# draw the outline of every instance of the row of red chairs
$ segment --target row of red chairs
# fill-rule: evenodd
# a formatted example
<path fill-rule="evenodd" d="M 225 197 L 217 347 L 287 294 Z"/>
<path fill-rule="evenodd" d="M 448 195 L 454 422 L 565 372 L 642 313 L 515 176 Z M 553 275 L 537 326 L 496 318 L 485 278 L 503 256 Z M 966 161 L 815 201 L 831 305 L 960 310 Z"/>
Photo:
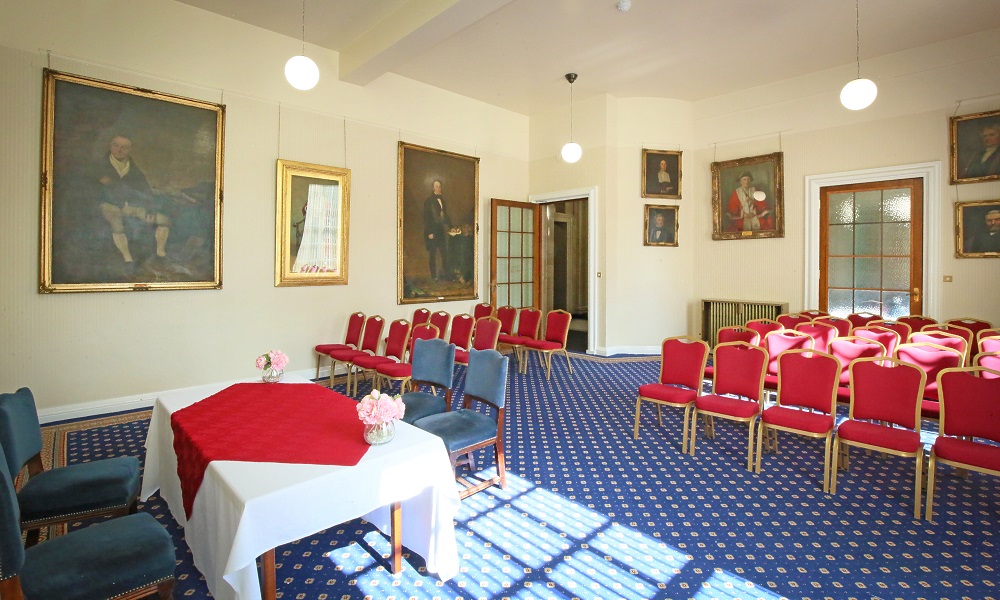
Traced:
<path fill-rule="evenodd" d="M 494 316 L 499 320 L 501 329 L 499 343 L 512 349 L 520 372 L 525 373 L 527 368 L 526 352 L 531 351 L 538 352 L 543 359 L 546 369 L 546 378 L 550 380 L 552 355 L 556 353 L 562 353 L 566 359 L 568 370 L 572 374 L 572 367 L 566 347 L 572 315 L 563 309 L 550 310 L 546 315 L 544 333 L 540 329 L 542 312 L 530 307 L 518 309 L 512 306 L 503 306 L 495 309 L 489 304 L 479 304 L 474 309 L 480 314 Z"/>
<path fill-rule="evenodd" d="M 928 375 L 922 368 L 901 359 L 878 356 L 853 358 L 848 367 L 850 418 L 836 428 L 836 405 L 845 367 L 834 355 L 810 349 L 787 349 L 773 359 L 777 364 L 777 397 L 775 405 L 765 408 L 765 379 L 770 357 L 763 347 L 741 341 L 720 343 L 715 350 L 716 367 L 711 394 L 702 395 L 702 383 L 709 350 L 706 342 L 680 336 L 663 341 L 660 381 L 639 387 L 633 436 L 638 437 L 640 412 L 643 401 L 656 404 L 658 421 L 662 427 L 661 406 L 684 409 L 681 449 L 695 455 L 698 415 L 704 417 L 706 438 L 714 438 L 713 418 L 717 417 L 749 424 L 746 467 L 760 474 L 763 450 L 777 451 L 777 431 L 785 431 L 825 440 L 822 486 L 824 492 L 836 493 L 836 472 L 839 464 L 847 465 L 847 447 L 851 445 L 916 459 L 916 469 L 914 517 L 919 519 L 923 454 L 920 432 Z M 1000 476 L 1000 446 L 973 441 L 974 436 L 1000 443 L 1000 370 L 954 366 L 935 373 L 935 387 L 939 400 L 939 437 L 932 448 L 928 479 L 927 520 L 932 518 L 934 468 L 938 462 Z"/>

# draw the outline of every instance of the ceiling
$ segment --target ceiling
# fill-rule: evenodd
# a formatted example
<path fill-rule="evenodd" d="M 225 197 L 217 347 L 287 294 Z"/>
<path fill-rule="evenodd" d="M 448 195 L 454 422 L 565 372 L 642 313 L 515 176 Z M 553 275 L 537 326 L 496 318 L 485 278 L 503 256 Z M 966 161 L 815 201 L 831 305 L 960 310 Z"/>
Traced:
<path fill-rule="evenodd" d="M 528 115 L 567 104 L 569 91 L 563 74 L 574 71 L 580 75 L 572 90 L 576 99 L 604 93 L 619 97 L 658 97 L 695 101 L 832 68 L 842 68 L 850 75 L 856 73 L 855 3 L 848 0 L 631 0 L 629 11 L 618 10 L 619 0 L 305 0 L 305 42 L 340 52 L 340 80 L 364 85 L 389 72 Z M 996 0 L 864 0 L 860 2 L 860 41 L 861 75 L 872 58 L 1000 27 L 1000 6 Z M 303 36 L 303 6 L 301 0 L 179 0 L 183 3 L 300 40 Z"/>

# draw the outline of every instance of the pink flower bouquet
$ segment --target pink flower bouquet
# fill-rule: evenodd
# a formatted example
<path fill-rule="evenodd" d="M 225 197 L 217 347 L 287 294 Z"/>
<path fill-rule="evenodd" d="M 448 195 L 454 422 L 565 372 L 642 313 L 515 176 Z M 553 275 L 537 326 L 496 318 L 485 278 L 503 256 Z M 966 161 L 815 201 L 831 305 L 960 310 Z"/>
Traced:
<path fill-rule="evenodd" d="M 405 406 L 399 396 L 393 397 L 374 389 L 369 395 L 365 396 L 357 406 L 358 417 L 365 425 L 381 425 L 403 417 Z"/>
<path fill-rule="evenodd" d="M 256 369 L 263 370 L 271 368 L 278 371 L 283 371 L 288 362 L 287 356 L 282 352 L 278 350 L 271 350 L 256 358 Z"/>

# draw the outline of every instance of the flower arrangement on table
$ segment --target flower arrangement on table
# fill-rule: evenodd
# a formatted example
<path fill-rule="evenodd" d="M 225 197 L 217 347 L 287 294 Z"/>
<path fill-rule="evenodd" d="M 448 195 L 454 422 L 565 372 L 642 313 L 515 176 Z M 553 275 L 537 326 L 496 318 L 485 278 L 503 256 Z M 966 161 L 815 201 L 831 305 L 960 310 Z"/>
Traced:
<path fill-rule="evenodd" d="M 365 424 L 364 437 L 368 443 L 374 445 L 385 443 L 393 439 L 395 430 L 394 422 L 404 416 L 405 407 L 400 396 L 394 397 L 376 390 L 372 390 L 369 395 L 365 396 L 357 406 L 358 417 Z"/>
<path fill-rule="evenodd" d="M 263 371 L 262 378 L 265 383 L 277 382 L 282 378 L 284 369 L 287 365 L 288 361 L 287 355 L 279 350 L 271 350 L 256 358 L 256 368 Z"/>

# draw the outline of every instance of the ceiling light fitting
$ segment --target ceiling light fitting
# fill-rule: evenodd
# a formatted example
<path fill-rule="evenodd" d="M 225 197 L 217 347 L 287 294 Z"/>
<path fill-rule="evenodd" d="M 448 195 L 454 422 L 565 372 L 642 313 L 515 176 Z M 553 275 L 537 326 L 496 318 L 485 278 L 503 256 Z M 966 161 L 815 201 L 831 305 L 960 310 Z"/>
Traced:
<path fill-rule="evenodd" d="M 313 88 L 318 83 L 319 77 L 319 69 L 315 62 L 311 59 L 305 56 L 304 44 L 305 32 L 305 0 L 302 1 L 302 54 L 294 56 L 287 61 L 284 70 L 286 79 L 290 85 L 297 89 L 305 91 Z"/>
<path fill-rule="evenodd" d="M 581 146 L 573 141 L 573 84 L 577 78 L 577 73 L 568 73 L 564 76 L 570 85 L 571 102 L 570 105 L 570 141 L 563 146 L 561 151 L 561 155 L 564 161 L 568 163 L 576 163 L 582 156 L 582 150 Z"/>
<path fill-rule="evenodd" d="M 857 78 L 851 81 L 844 86 L 840 94 L 840 99 L 843 106 L 851 110 L 863 110 L 873 103 L 877 95 L 877 85 L 869 79 L 862 79 L 860 75 L 860 29 L 859 0 L 856 0 L 856 46 Z"/>

